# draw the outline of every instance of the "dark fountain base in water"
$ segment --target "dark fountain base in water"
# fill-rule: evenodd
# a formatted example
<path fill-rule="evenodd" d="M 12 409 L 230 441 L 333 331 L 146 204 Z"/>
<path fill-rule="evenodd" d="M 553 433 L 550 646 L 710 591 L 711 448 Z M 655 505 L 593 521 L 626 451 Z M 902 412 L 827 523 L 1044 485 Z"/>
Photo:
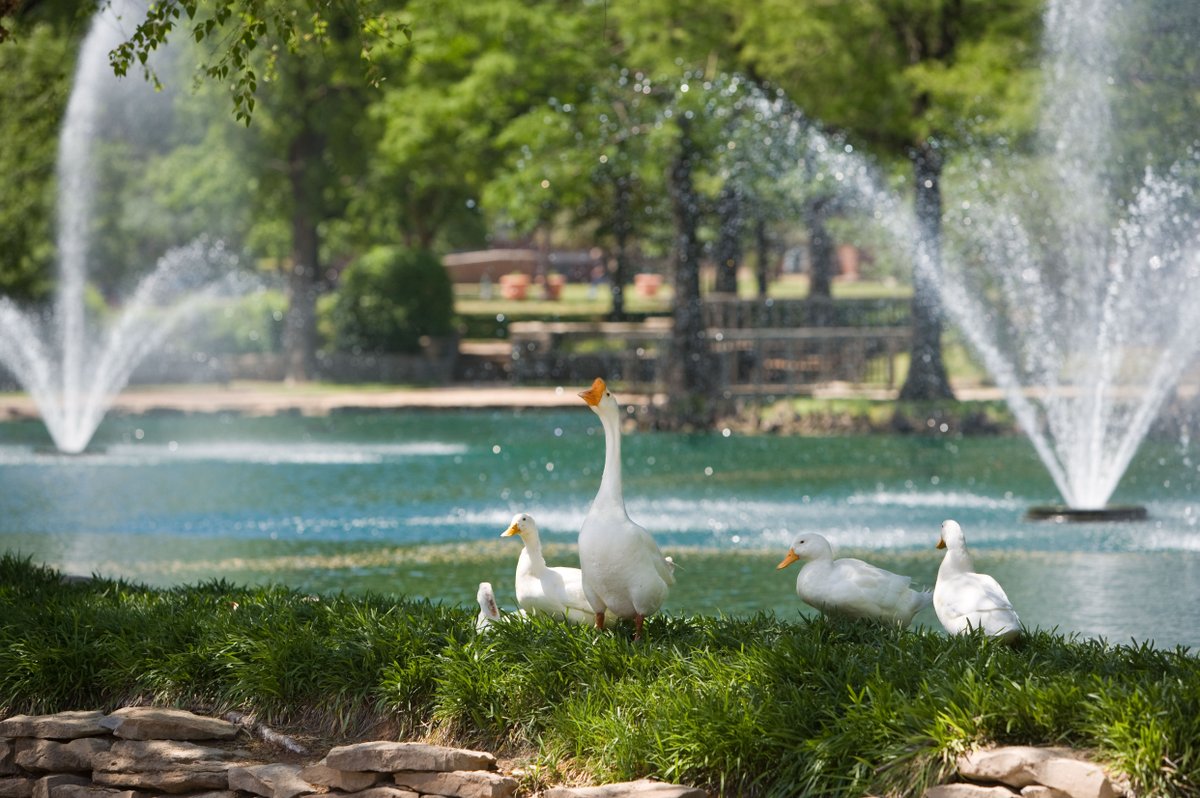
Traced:
<path fill-rule="evenodd" d="M 54 455 L 66 457 L 74 457 L 104 454 L 107 448 L 103 446 L 94 446 L 90 445 L 81 452 L 65 452 L 52 445 L 40 445 L 33 447 L 33 453 L 40 455 Z"/>
<path fill-rule="evenodd" d="M 1113 505 L 1102 508 L 1087 509 L 1070 507 L 1063 505 L 1044 505 L 1029 508 L 1024 516 L 1028 520 L 1042 520 L 1058 522 L 1108 522 L 1145 520 L 1148 516 L 1146 508 L 1139 505 Z"/>

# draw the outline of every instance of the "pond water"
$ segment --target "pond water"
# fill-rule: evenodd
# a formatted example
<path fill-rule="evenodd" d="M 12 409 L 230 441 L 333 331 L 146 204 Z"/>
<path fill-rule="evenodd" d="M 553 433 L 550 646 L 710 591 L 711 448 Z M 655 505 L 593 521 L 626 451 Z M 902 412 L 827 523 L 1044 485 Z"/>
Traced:
<path fill-rule="evenodd" d="M 538 522 L 552 563 L 574 564 L 574 539 L 599 482 L 605 447 L 598 420 L 583 407 L 578 411 L 344 413 L 322 418 L 207 416 L 109 417 L 97 432 L 95 453 L 69 457 L 47 452 L 48 438 L 39 422 L 0 423 L 0 550 L 13 551 L 72 573 L 96 573 L 164 586 L 222 577 L 238 583 L 278 582 L 310 591 L 374 591 L 472 605 L 478 581 L 492 581 L 502 606 L 514 609 L 512 575 L 520 543 L 498 537 L 515 511 L 529 511 Z M 625 493 L 630 512 L 682 566 L 666 611 L 682 614 L 775 612 L 789 618 L 806 611 L 794 594 L 795 569 L 774 571 L 795 533 L 816 530 L 831 539 L 840 555 L 860 556 L 932 586 L 942 554 L 934 549 L 941 521 L 952 517 L 962 523 L 979 567 L 1000 579 L 1027 625 L 1120 642 L 1151 640 L 1161 646 L 1200 646 L 1200 539 L 1197 467 L 1180 446 L 1151 441 L 1143 447 L 1113 500 L 1147 505 L 1149 521 L 1113 524 L 1059 524 L 1021 520 L 1027 506 L 1055 502 L 1055 489 L 1024 437 L 886 436 L 815 438 L 635 432 L 624 437 Z M 929 610 L 917 622 L 937 626 Z"/>

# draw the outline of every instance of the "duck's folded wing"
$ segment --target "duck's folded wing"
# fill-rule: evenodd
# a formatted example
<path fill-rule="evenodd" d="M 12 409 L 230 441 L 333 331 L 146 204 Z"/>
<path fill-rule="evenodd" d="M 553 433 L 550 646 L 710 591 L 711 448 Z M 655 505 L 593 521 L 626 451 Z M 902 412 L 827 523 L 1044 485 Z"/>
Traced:
<path fill-rule="evenodd" d="M 946 584 L 947 589 L 941 592 L 943 606 L 959 615 L 1000 610 L 1012 611 L 1013 607 L 1003 589 L 994 578 L 987 574 L 970 573 L 957 575 Z"/>

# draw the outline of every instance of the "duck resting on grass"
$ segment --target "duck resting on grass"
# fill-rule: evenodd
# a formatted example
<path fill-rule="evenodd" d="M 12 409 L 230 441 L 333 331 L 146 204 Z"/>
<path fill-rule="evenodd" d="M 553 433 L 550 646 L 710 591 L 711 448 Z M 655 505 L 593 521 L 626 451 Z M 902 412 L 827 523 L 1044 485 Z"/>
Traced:
<path fill-rule="evenodd" d="M 501 616 L 491 583 L 486 581 L 480 583 L 477 592 L 477 601 L 479 605 L 480 611 L 476 619 L 475 628 L 477 633 L 482 634 L 486 632 L 492 623 L 499 620 Z"/>
<path fill-rule="evenodd" d="M 990 636 L 1009 642 L 1015 641 L 1021 634 L 1020 620 L 1004 590 L 992 576 L 975 572 L 972 559 L 966 547 L 964 533 L 957 521 L 947 520 L 941 524 L 941 536 L 936 547 L 947 550 L 939 569 L 933 595 L 933 604 L 936 615 L 947 632 L 956 635 L 978 628 Z"/>
<path fill-rule="evenodd" d="M 824 536 L 813 533 L 805 533 L 796 537 L 777 569 L 783 569 L 797 561 L 805 561 L 796 579 L 796 592 L 804 602 L 824 613 L 860 618 L 870 618 L 907 627 L 917 613 L 932 602 L 931 592 L 911 589 L 911 577 L 899 575 L 854 558 L 834 559 L 831 545 Z"/>
<path fill-rule="evenodd" d="M 664 557 L 651 535 L 628 517 L 623 498 L 620 445 L 620 407 L 602 379 L 597 378 L 590 389 L 579 394 L 600 419 L 605 435 L 605 462 L 600 487 L 580 530 L 579 551 L 584 593 L 594 612 L 596 628 L 604 629 L 605 613 L 634 620 L 636 641 L 642 639 L 644 618 L 661 609 L 674 582 L 673 564 Z"/>
<path fill-rule="evenodd" d="M 527 513 L 519 513 L 514 516 L 510 525 L 501 535 L 505 537 L 515 535 L 521 536 L 523 547 L 516 569 L 515 588 L 518 605 L 529 615 L 544 614 L 576 623 L 587 624 L 593 621 L 594 613 L 582 587 L 582 574 L 579 568 L 547 566 L 541 548 L 538 528 L 533 518 Z"/>

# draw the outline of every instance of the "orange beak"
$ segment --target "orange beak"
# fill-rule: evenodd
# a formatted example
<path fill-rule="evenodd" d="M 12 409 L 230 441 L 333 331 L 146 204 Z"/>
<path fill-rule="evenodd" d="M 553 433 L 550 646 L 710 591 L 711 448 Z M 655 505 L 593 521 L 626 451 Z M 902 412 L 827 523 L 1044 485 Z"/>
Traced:
<path fill-rule="evenodd" d="M 938 549 L 945 549 L 946 545 L 944 539 L 940 538 L 935 548 Z"/>
<path fill-rule="evenodd" d="M 796 555 L 793 549 L 790 549 L 785 557 L 777 566 L 777 570 L 784 569 L 801 558 Z"/>
<path fill-rule="evenodd" d="M 597 406 L 607 389 L 604 380 L 600 378 L 596 378 L 590 389 L 583 391 L 578 394 L 588 405 L 593 407 Z"/>
<path fill-rule="evenodd" d="M 519 535 L 520 531 L 516 524 L 514 524 L 500 534 L 504 537 L 515 535 Z"/>

